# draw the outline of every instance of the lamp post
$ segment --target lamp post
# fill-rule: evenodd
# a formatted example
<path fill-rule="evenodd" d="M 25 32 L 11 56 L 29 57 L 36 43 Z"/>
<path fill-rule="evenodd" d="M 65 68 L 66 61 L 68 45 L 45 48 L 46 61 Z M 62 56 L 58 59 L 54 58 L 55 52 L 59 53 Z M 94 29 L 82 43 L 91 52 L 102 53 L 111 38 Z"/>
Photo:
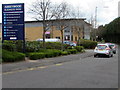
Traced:
<path fill-rule="evenodd" d="M 95 29 L 95 40 L 96 42 L 97 32 L 97 27 L 98 21 L 97 23 L 98 13 L 98 7 L 96 5 L 95 10 L 95 27 L 94 25 Z M 105 6 L 102 8 L 110 8 L 106 6 Z"/>
<path fill-rule="evenodd" d="M 97 27 L 97 6 L 95 9 L 95 42 L 96 40 L 96 35 L 97 31 L 96 33 Z"/>

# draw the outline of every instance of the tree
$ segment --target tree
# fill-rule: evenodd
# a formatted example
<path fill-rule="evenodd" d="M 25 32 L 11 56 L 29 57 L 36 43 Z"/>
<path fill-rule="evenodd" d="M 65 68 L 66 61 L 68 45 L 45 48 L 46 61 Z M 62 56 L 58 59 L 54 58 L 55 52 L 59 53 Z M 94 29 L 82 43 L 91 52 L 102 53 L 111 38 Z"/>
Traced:
<path fill-rule="evenodd" d="M 118 18 L 117 18 L 112 21 L 108 24 L 104 26 L 104 33 L 103 31 L 102 36 L 105 40 L 105 41 L 109 42 L 113 42 L 120 43 L 120 39 L 119 41 L 120 35 L 120 17 Z"/>
<path fill-rule="evenodd" d="M 73 26 L 74 24 L 74 32 L 77 33 L 78 37 L 78 44 L 80 44 L 80 39 L 84 38 L 84 36 L 85 35 L 81 36 L 81 33 L 84 34 L 84 26 L 85 23 L 83 22 L 85 19 L 86 18 L 80 19 L 82 17 L 83 13 L 81 12 L 79 7 L 78 6 L 75 10 L 74 8 L 70 10 L 72 11 L 70 13 L 71 17 L 75 18 L 74 19 L 73 24 L 74 22 Z"/>
<path fill-rule="evenodd" d="M 58 24 L 57 26 L 59 29 L 61 33 L 62 41 L 62 45 L 64 40 L 64 28 L 65 30 L 68 26 L 66 22 L 65 23 L 65 18 L 66 20 L 67 16 L 69 16 L 69 5 L 65 2 L 63 2 L 59 5 L 57 5 L 53 8 L 55 8 L 53 12 L 54 12 L 54 16 Z M 63 45 L 62 46 L 62 51 L 63 49 Z"/>
<path fill-rule="evenodd" d="M 37 21 L 41 21 L 42 19 L 43 23 L 42 21 L 43 25 L 43 48 L 46 48 L 45 43 L 45 33 L 48 29 L 50 26 L 50 25 L 49 21 L 53 18 L 54 14 L 53 10 L 54 12 L 53 7 L 50 1 L 50 0 L 38 0 L 33 3 L 31 8 L 30 9 L 30 14 L 31 12 L 34 16 L 34 17 Z"/>

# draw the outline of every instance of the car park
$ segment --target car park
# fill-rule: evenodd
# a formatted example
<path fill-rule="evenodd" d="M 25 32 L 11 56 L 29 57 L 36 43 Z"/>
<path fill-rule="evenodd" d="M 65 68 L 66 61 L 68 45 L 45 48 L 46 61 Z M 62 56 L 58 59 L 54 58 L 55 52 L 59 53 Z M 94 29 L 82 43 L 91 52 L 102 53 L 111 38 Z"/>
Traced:
<path fill-rule="evenodd" d="M 111 46 L 113 50 L 113 53 L 116 54 L 116 50 L 117 46 L 113 43 L 105 43 Z"/>
<path fill-rule="evenodd" d="M 50 39 L 45 39 L 45 42 L 61 42 L 60 39 L 54 38 L 48 38 Z M 35 40 L 38 41 L 43 42 L 43 39 L 39 39 Z"/>
<path fill-rule="evenodd" d="M 113 50 L 111 46 L 107 44 L 97 44 L 97 45 L 94 50 L 94 57 L 100 56 L 104 56 L 103 55 L 108 57 L 112 57 L 113 55 Z"/>

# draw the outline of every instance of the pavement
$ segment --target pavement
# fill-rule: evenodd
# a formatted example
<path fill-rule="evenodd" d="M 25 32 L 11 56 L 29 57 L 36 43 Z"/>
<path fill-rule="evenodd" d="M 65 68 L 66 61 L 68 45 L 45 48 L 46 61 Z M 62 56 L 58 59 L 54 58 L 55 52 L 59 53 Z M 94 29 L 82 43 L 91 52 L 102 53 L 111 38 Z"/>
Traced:
<path fill-rule="evenodd" d="M 83 53 L 76 54 L 64 56 L 61 56 L 52 58 L 48 58 L 37 60 L 29 60 L 27 57 L 25 61 L 18 62 L 12 63 L 6 63 L 2 64 L 2 71 L 3 73 L 12 71 L 23 70 L 30 68 L 38 67 L 42 66 L 46 66 L 60 63 L 72 61 L 78 60 L 88 57 L 93 56 L 94 52 L 93 54 L 93 50 L 85 50 L 85 52 Z"/>

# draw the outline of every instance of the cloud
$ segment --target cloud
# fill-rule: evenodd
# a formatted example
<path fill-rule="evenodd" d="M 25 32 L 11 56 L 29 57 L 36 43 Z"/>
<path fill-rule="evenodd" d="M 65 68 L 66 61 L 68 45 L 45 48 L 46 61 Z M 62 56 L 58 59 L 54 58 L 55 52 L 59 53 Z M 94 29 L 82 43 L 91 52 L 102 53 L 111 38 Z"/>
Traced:
<path fill-rule="evenodd" d="M 68 2 L 71 6 L 72 8 L 72 6 L 77 9 L 78 6 L 83 16 L 84 17 L 88 18 L 86 19 L 89 20 L 92 14 L 94 18 L 95 14 L 95 9 L 96 5 L 98 7 L 97 10 L 97 16 L 98 24 L 101 25 L 99 24 L 104 24 L 108 23 L 118 16 L 118 1 L 120 0 L 50 0 L 55 3 L 59 3 L 63 1 L 64 1 Z M 30 8 L 31 3 L 35 1 L 36 0 L 0 0 L 0 13 L 2 13 L 1 10 L 2 12 L 1 4 L 12 3 L 25 3 L 25 21 L 32 20 L 33 20 L 29 14 L 27 13 L 28 11 L 29 6 Z M 1 17 L 3 16 L 0 16 L 0 22 L 2 22 L 1 19 L 2 21 Z M 104 7 L 108 7 L 109 8 L 104 8 Z"/>

